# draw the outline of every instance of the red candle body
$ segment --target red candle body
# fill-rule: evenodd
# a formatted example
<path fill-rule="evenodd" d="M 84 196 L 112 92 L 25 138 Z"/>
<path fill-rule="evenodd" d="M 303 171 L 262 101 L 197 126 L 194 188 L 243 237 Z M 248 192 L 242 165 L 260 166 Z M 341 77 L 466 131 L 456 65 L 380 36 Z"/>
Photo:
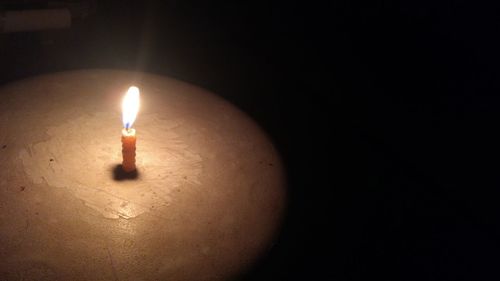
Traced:
<path fill-rule="evenodd" d="M 135 170 L 136 170 L 135 162 L 136 140 L 135 129 L 123 129 L 122 132 L 122 139 L 121 137 L 122 145 L 122 152 L 123 158 L 122 167 L 125 172 L 131 172 Z"/>

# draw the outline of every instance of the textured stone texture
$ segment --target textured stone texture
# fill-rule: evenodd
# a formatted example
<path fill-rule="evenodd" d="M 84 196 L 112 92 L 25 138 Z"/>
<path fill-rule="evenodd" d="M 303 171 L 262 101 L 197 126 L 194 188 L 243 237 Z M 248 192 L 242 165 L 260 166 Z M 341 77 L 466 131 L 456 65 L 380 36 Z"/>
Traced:
<path fill-rule="evenodd" d="M 229 103 L 206 91 L 179 81 L 150 74 L 102 70 L 88 70 L 45 75 L 7 85 L 0 90 L 0 275 L 3 280 L 224 280 L 245 269 L 267 249 L 278 229 L 285 205 L 284 176 L 279 156 L 265 135 L 252 120 Z M 137 178 L 125 179 L 120 177 L 116 167 L 121 163 L 121 100 L 129 85 L 136 85 L 142 90 L 141 109 L 134 127 L 137 131 Z"/>

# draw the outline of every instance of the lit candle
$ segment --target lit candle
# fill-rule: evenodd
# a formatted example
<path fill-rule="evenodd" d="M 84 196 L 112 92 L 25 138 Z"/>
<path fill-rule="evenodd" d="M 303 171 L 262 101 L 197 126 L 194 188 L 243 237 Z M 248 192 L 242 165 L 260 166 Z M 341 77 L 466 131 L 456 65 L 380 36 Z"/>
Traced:
<path fill-rule="evenodd" d="M 140 93 L 138 87 L 133 86 L 128 89 L 122 103 L 123 127 L 121 140 L 122 144 L 122 152 L 123 158 L 122 167 L 125 172 L 132 172 L 136 170 L 135 162 L 136 140 L 136 133 L 132 126 L 136 118 L 138 112 L 139 106 L 139 97 Z"/>

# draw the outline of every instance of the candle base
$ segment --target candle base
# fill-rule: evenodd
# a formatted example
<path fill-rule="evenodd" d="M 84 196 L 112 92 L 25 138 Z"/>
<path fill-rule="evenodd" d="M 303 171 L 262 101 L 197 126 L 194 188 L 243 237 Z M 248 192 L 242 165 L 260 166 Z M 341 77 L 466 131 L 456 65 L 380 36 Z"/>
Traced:
<path fill-rule="evenodd" d="M 125 164 L 120 165 L 123 172 L 128 174 L 136 172 L 136 168 L 135 164 L 127 164 L 123 163 Z"/>
<path fill-rule="evenodd" d="M 133 170 L 128 172 L 124 169 L 122 164 L 119 164 L 115 166 L 112 171 L 112 176 L 115 181 L 132 180 L 140 179 L 139 178 L 139 171 L 136 169 Z"/>

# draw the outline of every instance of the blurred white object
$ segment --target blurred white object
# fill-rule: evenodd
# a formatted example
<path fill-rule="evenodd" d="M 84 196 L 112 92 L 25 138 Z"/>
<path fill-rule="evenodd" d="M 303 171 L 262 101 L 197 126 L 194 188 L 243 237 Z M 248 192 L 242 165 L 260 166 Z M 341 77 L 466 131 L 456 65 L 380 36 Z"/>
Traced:
<path fill-rule="evenodd" d="M 6 11 L 0 16 L 0 31 L 4 33 L 27 31 L 34 31 L 52 29 L 60 29 L 69 28 L 71 25 L 71 15 L 69 9 L 40 9 L 38 10 Z"/>

